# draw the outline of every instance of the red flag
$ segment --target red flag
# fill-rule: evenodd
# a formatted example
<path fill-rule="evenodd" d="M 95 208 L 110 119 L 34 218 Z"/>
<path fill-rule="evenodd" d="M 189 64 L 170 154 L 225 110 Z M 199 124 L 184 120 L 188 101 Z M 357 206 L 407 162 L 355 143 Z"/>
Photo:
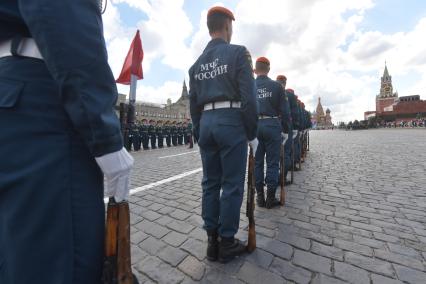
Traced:
<path fill-rule="evenodd" d="M 122 84 L 129 85 L 131 80 L 131 74 L 136 75 L 138 79 L 143 79 L 143 75 L 142 62 L 144 53 L 143 52 L 142 45 L 140 37 L 139 30 L 137 32 L 133 40 L 127 55 L 121 72 L 116 82 Z"/>

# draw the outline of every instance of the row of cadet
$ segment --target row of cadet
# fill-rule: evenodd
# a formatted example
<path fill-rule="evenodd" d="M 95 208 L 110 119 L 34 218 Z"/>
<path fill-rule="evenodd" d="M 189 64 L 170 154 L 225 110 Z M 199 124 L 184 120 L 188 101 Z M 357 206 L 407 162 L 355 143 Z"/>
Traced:
<path fill-rule="evenodd" d="M 311 117 L 311 113 L 305 109 L 305 105 L 298 97 L 293 89 L 286 88 L 287 79 L 283 74 L 276 77 L 278 88 L 273 87 L 275 82 L 268 77 L 270 62 L 266 57 L 261 57 L 256 60 L 257 74 L 256 82 L 257 88 L 257 100 L 259 108 L 259 116 L 257 136 L 260 145 L 257 148 L 255 160 L 256 200 L 259 207 L 273 208 L 281 203 L 276 199 L 276 190 L 280 181 L 279 177 L 280 173 L 280 152 L 279 141 L 277 137 L 281 131 L 281 144 L 284 145 L 284 181 L 287 186 L 293 182 L 293 176 L 289 182 L 287 178 L 288 171 L 297 171 L 301 169 L 300 165 L 303 161 L 306 154 L 308 139 L 308 129 L 312 128 Z M 262 95 L 264 91 L 272 93 L 270 97 Z M 266 176 L 264 169 L 264 161 L 266 155 Z M 266 187 L 266 199 L 265 196 L 264 186 Z M 265 69 L 261 73 L 261 67 Z M 276 125 L 279 126 L 277 130 Z"/>
<path fill-rule="evenodd" d="M 166 121 L 158 121 L 143 119 L 141 121 L 136 123 L 128 129 L 127 134 L 124 140 L 127 151 L 138 151 L 141 149 L 146 150 L 159 148 L 183 145 L 189 145 L 189 148 L 193 148 L 192 128 L 192 124 L 189 118 L 186 122 Z"/>

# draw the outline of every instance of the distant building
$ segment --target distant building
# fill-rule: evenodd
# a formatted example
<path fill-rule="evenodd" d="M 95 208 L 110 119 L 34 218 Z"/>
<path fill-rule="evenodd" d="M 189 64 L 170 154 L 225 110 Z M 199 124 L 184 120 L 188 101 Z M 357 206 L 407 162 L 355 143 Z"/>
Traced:
<path fill-rule="evenodd" d="M 186 84 L 184 80 L 180 98 L 174 103 L 171 102 L 171 99 L 168 99 L 166 104 L 162 104 L 152 103 L 148 102 L 136 101 L 135 111 L 136 115 L 136 121 L 140 121 L 143 119 L 159 121 L 185 121 L 190 118 L 189 105 L 189 96 Z M 126 96 L 120 93 L 117 102 L 117 106 L 122 102 L 126 102 Z"/>
<path fill-rule="evenodd" d="M 392 78 L 389 74 L 386 64 L 381 81 L 380 93 L 376 97 L 376 111 L 366 111 L 364 114 L 364 119 L 367 120 L 370 118 L 375 117 L 379 120 L 388 121 L 408 121 L 417 118 L 426 117 L 426 101 L 420 99 L 419 95 L 406 96 L 398 97 L 398 93 L 393 91 Z"/>
<path fill-rule="evenodd" d="M 327 108 L 325 114 L 321 103 L 321 99 L 319 96 L 318 100 L 318 104 L 315 111 L 312 116 L 312 122 L 314 127 L 322 129 L 323 128 L 329 128 L 333 126 L 331 117 L 330 113 L 331 113 L 330 109 Z"/>

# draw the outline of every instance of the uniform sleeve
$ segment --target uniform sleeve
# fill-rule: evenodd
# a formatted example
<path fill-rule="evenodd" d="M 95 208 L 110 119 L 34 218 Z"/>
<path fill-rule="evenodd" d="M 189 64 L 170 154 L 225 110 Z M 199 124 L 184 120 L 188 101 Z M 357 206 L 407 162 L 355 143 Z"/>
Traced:
<path fill-rule="evenodd" d="M 197 141 L 199 140 L 200 122 L 201 115 L 202 111 L 201 107 L 197 104 L 197 94 L 194 80 L 193 75 L 193 69 L 192 67 L 189 71 L 189 88 L 190 86 L 189 93 L 190 113 L 192 122 L 193 124 L 193 130 L 194 136 Z"/>
<path fill-rule="evenodd" d="M 284 91 L 280 86 L 280 96 L 281 116 L 281 120 L 282 128 L 284 133 L 289 133 L 290 125 L 289 127 L 290 122 L 289 117 L 290 114 L 289 113 L 288 101 L 286 95 Z"/>
<path fill-rule="evenodd" d="M 114 110 L 114 106 L 117 99 L 117 91 L 113 75 L 107 62 L 107 54 L 102 29 L 102 22 L 97 1 L 77 0 L 63 0 L 59 1 L 43 0 L 18 0 L 20 12 L 43 57 L 49 71 L 53 78 L 57 83 L 60 89 L 60 95 L 63 106 L 71 120 L 76 131 L 83 137 L 91 152 L 95 157 L 110 153 L 121 149 L 123 145 L 119 122 Z"/>
<path fill-rule="evenodd" d="M 251 61 L 251 56 L 246 48 L 241 48 L 237 57 L 237 64 L 236 73 L 238 85 L 238 89 L 241 99 L 241 111 L 247 138 L 250 141 L 256 137 L 257 133 L 258 109 L 256 97 L 256 92 L 255 81 L 253 75 L 253 71 Z"/>

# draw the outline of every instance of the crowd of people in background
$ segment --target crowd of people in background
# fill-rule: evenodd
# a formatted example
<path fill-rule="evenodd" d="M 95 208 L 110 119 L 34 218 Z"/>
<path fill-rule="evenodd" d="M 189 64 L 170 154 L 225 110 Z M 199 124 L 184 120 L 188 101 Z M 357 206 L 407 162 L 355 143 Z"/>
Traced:
<path fill-rule="evenodd" d="M 125 141 L 125 145 L 128 151 L 132 151 L 147 150 L 168 147 L 185 145 L 189 145 L 189 148 L 193 148 L 192 124 L 189 118 L 186 122 L 170 121 L 164 121 L 158 120 L 158 121 L 143 119 L 140 121 L 135 123 L 128 131 Z"/>
<path fill-rule="evenodd" d="M 360 120 L 362 121 L 355 120 L 353 123 L 352 121 L 346 124 L 343 122 L 339 124 L 339 129 L 354 130 L 362 129 L 379 128 L 426 128 L 426 118 L 418 118 L 420 119 L 415 119 L 404 121 L 406 120 L 392 121 L 377 121 L 372 119 L 368 120 Z"/>

